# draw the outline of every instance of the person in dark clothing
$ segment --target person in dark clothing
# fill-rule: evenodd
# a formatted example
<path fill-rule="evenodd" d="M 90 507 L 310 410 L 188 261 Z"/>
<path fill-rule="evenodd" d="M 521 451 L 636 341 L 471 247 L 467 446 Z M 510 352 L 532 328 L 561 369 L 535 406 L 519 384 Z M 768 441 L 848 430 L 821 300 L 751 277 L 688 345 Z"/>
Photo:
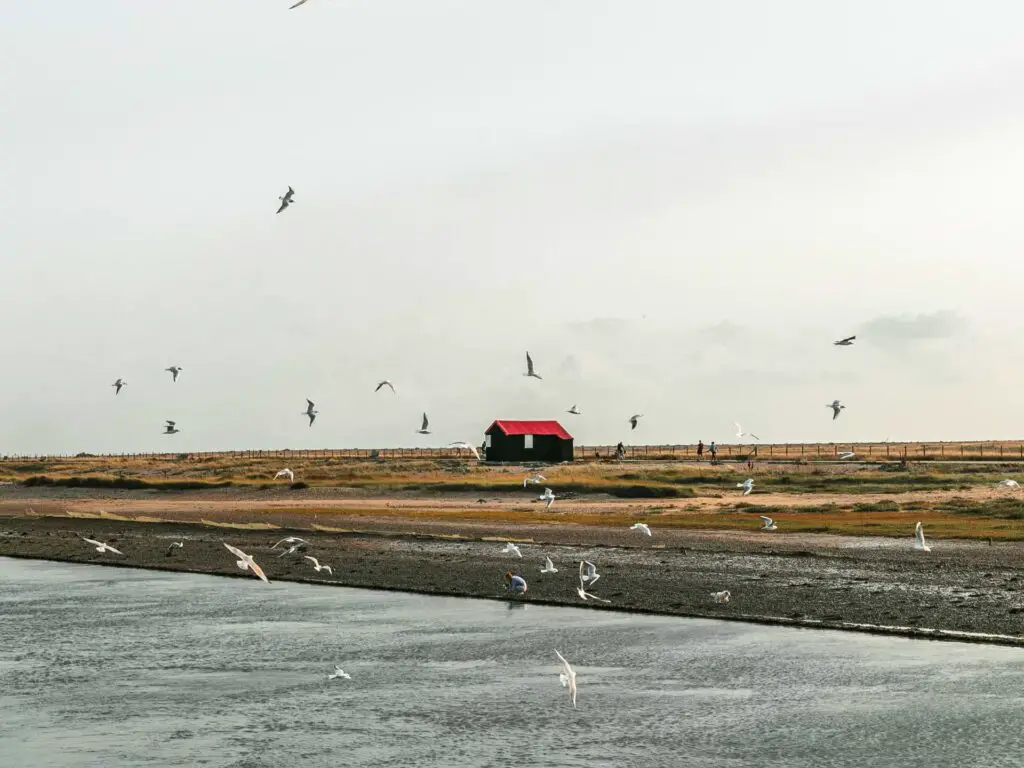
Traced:
<path fill-rule="evenodd" d="M 704 445 L 702 441 L 699 440 L 697 447 L 697 455 L 698 461 L 702 460 L 703 453 L 704 449 Z"/>
<path fill-rule="evenodd" d="M 717 447 L 715 441 L 711 441 L 713 442 L 709 445 L 709 449 L 711 456 L 711 462 L 715 462 L 717 458 Z"/>
<path fill-rule="evenodd" d="M 625 460 L 625 453 L 624 444 L 621 442 L 619 442 L 616 447 L 616 458 L 619 460 Z"/>

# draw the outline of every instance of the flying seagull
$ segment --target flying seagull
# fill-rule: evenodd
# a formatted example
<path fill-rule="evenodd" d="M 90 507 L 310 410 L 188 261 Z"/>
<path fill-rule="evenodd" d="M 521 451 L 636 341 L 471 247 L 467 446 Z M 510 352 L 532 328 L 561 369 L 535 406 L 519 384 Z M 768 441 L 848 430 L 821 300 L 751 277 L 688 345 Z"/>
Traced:
<path fill-rule="evenodd" d="M 736 435 L 737 438 L 742 440 L 745 435 L 747 435 L 757 440 L 761 439 L 758 436 L 751 432 L 744 433 L 741 428 L 741 424 L 734 422 L 737 430 Z"/>
<path fill-rule="evenodd" d="M 333 571 L 329 565 L 321 565 L 316 557 L 308 556 L 303 556 L 312 563 L 316 572 L 327 571 L 327 573 L 333 575 Z"/>
<path fill-rule="evenodd" d="M 294 481 L 294 473 L 291 469 L 287 468 L 283 468 L 276 473 L 274 477 L 275 480 L 283 477 L 287 477 L 289 481 Z"/>
<path fill-rule="evenodd" d="M 539 571 L 542 573 L 557 573 L 558 569 L 554 565 L 550 557 L 546 557 L 544 567 Z"/>
<path fill-rule="evenodd" d="M 825 406 L 833 409 L 833 421 L 837 418 L 841 410 L 847 406 L 841 404 L 838 399 L 833 401 L 834 402 Z"/>
<path fill-rule="evenodd" d="M 539 496 L 538 500 L 547 502 L 546 508 L 550 508 L 556 498 L 554 492 L 549 488 L 545 488 L 544 493 Z"/>
<path fill-rule="evenodd" d="M 635 430 L 637 426 L 639 420 L 644 415 L 640 414 L 635 414 L 628 419 L 629 423 L 631 423 L 631 430 Z"/>
<path fill-rule="evenodd" d="M 279 197 L 281 204 L 277 212 L 279 214 L 288 207 L 293 201 L 294 191 L 290 185 L 285 195 Z M 301 0 L 300 4 L 306 0 Z"/>
<path fill-rule="evenodd" d="M 854 336 L 847 337 L 837 341 L 833 342 L 834 345 L 841 346 L 848 346 L 853 345 L 853 343 L 856 338 L 855 334 Z"/>
<path fill-rule="evenodd" d="M 182 369 L 181 367 L 173 365 L 170 367 L 164 370 L 172 373 L 172 381 L 176 383 L 178 376 Z"/>
<path fill-rule="evenodd" d="M 589 561 L 581 561 L 580 566 L 580 581 L 584 584 L 591 586 L 593 586 L 600 577 L 594 564 Z"/>
<path fill-rule="evenodd" d="M 502 551 L 503 554 L 513 554 L 522 559 L 522 556 L 519 547 L 513 543 L 509 542 L 508 541 Z"/>
<path fill-rule="evenodd" d="M 183 548 L 183 541 L 178 541 L 176 542 L 172 542 L 169 546 L 166 553 L 167 556 L 170 556 L 175 548 Z"/>
<path fill-rule="evenodd" d="M 575 415 L 581 415 L 581 412 L 575 403 L 571 408 L 567 410 L 567 413 Z"/>
<path fill-rule="evenodd" d="M 777 530 L 777 526 L 772 518 L 763 515 L 759 517 L 763 523 L 763 524 L 760 530 L 765 531 L 773 531 Z"/>
<path fill-rule="evenodd" d="M 377 385 L 374 391 L 375 393 L 385 386 L 391 389 L 394 394 L 397 394 L 394 386 L 392 382 L 388 380 L 381 380 Z"/>
<path fill-rule="evenodd" d="M 332 680 L 338 678 L 349 679 L 350 681 L 351 677 L 348 673 L 343 671 L 339 666 L 335 665 L 335 672 L 328 674 L 328 680 Z M 307 0 L 300 0 L 300 4 Z"/>
<path fill-rule="evenodd" d="M 635 530 L 651 538 L 652 533 L 650 528 L 648 524 L 640 522 L 635 523 L 631 526 L 631 530 Z"/>
<path fill-rule="evenodd" d="M 298 543 L 307 544 L 306 540 L 296 536 L 290 536 L 280 540 L 273 545 L 270 549 L 275 549 L 283 544 L 292 545 Z"/>
<path fill-rule="evenodd" d="M 471 443 L 464 441 L 450 443 L 450 447 L 453 447 L 470 450 L 477 460 L 481 460 L 481 458 L 478 449 Z"/>
<path fill-rule="evenodd" d="M 420 434 L 426 435 L 431 434 L 428 428 L 429 424 L 428 418 L 426 413 L 424 411 L 422 418 L 422 424 L 420 429 L 416 431 L 419 435 Z"/>
<path fill-rule="evenodd" d="M 165 431 L 161 434 L 169 435 L 177 433 L 181 431 L 175 427 L 175 422 L 170 420 L 166 420 L 166 424 L 164 428 Z"/>
<path fill-rule="evenodd" d="M 1010 479 L 1006 479 L 998 483 L 998 485 L 1004 487 L 1008 488 L 1015 489 L 1020 487 L 1018 482 L 1014 480 Z"/>
<path fill-rule="evenodd" d="M 308 416 L 309 420 L 309 427 L 311 427 L 316 417 L 319 412 L 314 408 L 314 404 L 311 400 L 307 398 L 307 410 L 302 414 Z"/>
<path fill-rule="evenodd" d="M 95 546 L 97 552 L 101 553 L 110 552 L 116 554 L 123 555 L 124 553 L 106 543 L 94 540 L 84 537 L 79 537 L 88 543 Z"/>
<path fill-rule="evenodd" d="M 732 594 L 727 590 L 713 593 L 711 593 L 715 603 L 728 603 Z"/>
<path fill-rule="evenodd" d="M 601 598 L 585 590 L 583 585 L 581 584 L 576 587 L 577 594 L 580 598 L 585 601 L 589 598 L 605 603 L 610 603 L 611 601 L 607 599 Z"/>
<path fill-rule="evenodd" d="M 523 487 L 525 488 L 527 484 L 539 484 L 546 481 L 545 477 L 539 474 L 535 475 L 524 478 Z"/>
<path fill-rule="evenodd" d="M 915 549 L 930 553 L 931 548 L 926 544 L 922 524 L 921 522 L 917 522 L 915 529 L 915 543 L 914 545 Z"/>
<path fill-rule="evenodd" d="M 572 705 L 575 710 L 576 706 L 577 693 L 576 672 L 570 664 L 556 649 L 555 652 L 562 664 L 563 671 L 560 675 L 560 680 L 563 687 L 567 687 Z"/>
<path fill-rule="evenodd" d="M 224 545 L 232 554 L 239 558 L 235 564 L 242 570 L 251 570 L 253 574 L 266 583 L 270 583 L 259 565 L 255 563 L 253 557 L 245 553 L 241 550 L 225 542 Z"/>
<path fill-rule="evenodd" d="M 278 556 L 279 558 L 288 555 L 294 554 L 303 551 L 308 546 L 304 543 L 296 543 L 291 545 L 287 550 L 283 550 Z"/>
<path fill-rule="evenodd" d="M 542 377 L 535 372 L 534 364 L 530 355 L 528 351 L 526 352 L 527 366 L 527 373 L 523 375 L 529 377 L 533 377 L 542 380 Z"/>
<path fill-rule="evenodd" d="M 743 496 L 749 495 L 753 489 L 754 482 L 752 478 L 748 478 L 742 483 L 737 484 L 738 488 L 744 488 Z"/>
<path fill-rule="evenodd" d="M 838 455 L 839 460 L 846 460 L 850 459 L 855 458 L 855 453 L 851 452 L 845 452 Z"/>
<path fill-rule="evenodd" d="M 123 378 L 118 378 L 111 386 L 115 388 L 115 395 L 119 394 L 120 390 L 127 385 L 127 382 L 122 379 Z"/>

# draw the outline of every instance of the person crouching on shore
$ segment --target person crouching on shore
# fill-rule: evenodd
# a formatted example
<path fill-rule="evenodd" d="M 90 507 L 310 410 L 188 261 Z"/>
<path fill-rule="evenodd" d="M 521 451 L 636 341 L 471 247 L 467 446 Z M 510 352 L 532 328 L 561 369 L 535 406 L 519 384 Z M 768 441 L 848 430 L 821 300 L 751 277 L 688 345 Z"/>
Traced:
<path fill-rule="evenodd" d="M 515 575 L 510 571 L 505 574 L 504 578 L 507 590 L 515 594 L 523 594 L 527 592 L 528 587 L 526 582 L 521 576 Z"/>

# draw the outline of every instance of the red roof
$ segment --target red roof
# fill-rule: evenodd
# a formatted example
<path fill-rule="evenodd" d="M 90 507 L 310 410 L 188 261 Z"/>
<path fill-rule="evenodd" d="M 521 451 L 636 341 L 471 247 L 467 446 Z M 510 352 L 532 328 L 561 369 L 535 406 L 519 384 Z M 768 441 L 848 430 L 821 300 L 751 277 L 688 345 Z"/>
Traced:
<path fill-rule="evenodd" d="M 496 420 L 484 433 L 489 434 L 496 428 L 500 430 L 506 435 L 553 435 L 566 440 L 573 440 L 572 436 L 556 421 L 552 420 L 538 421 L 508 420 Z"/>

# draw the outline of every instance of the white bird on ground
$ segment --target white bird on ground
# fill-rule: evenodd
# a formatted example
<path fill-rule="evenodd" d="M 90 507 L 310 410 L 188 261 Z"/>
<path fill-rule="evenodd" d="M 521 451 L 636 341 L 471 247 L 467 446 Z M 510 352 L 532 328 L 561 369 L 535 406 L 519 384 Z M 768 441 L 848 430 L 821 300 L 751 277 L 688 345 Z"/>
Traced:
<path fill-rule="evenodd" d="M 576 404 L 574 404 L 571 408 L 567 410 L 567 413 L 575 415 L 581 415 L 581 412 Z"/>
<path fill-rule="evenodd" d="M 998 483 L 998 485 L 1004 487 L 1008 488 L 1015 489 L 1020 487 L 1018 482 L 1014 480 L 1010 479 L 1006 479 Z"/>
<path fill-rule="evenodd" d="M 773 531 L 777 530 L 777 526 L 772 518 L 763 515 L 759 518 L 764 522 L 760 530 L 765 531 Z"/>
<path fill-rule="evenodd" d="M 305 540 L 299 537 L 295 536 L 290 536 L 280 540 L 273 545 L 272 544 L 271 550 L 276 549 L 283 544 L 292 545 L 297 543 L 308 544 Z"/>
<path fill-rule="evenodd" d="M 640 522 L 635 523 L 631 526 L 631 530 L 635 530 L 651 538 L 652 533 L 650 528 L 648 524 Z"/>
<path fill-rule="evenodd" d="M 527 368 L 527 373 L 523 375 L 529 377 L 533 377 L 542 380 L 541 376 L 535 372 L 534 364 L 530 355 L 528 351 L 526 352 Z"/>
<path fill-rule="evenodd" d="M 294 191 L 290 185 L 287 192 L 284 195 L 279 197 L 281 204 L 277 212 L 279 214 L 288 207 L 293 201 Z M 301 4 L 307 0 L 300 0 L 294 7 Z"/>
<path fill-rule="evenodd" d="M 482 459 L 477 448 L 471 443 L 464 441 L 450 443 L 450 447 L 454 447 L 471 451 L 471 452 L 478 461 Z"/>
<path fill-rule="evenodd" d="M 239 558 L 235 564 L 242 570 L 251 570 L 252 573 L 266 583 L 270 583 L 261 567 L 255 563 L 253 557 L 245 553 L 241 550 L 225 542 L 224 545 L 232 554 Z"/>
<path fill-rule="evenodd" d="M 327 571 L 328 574 L 333 575 L 333 571 L 329 565 L 324 565 L 320 564 L 317 558 L 308 555 L 303 557 L 308 560 L 311 561 L 313 565 L 316 572 Z"/>
<path fill-rule="evenodd" d="M 544 567 L 540 569 L 540 573 L 557 573 L 558 569 L 554 565 L 550 557 L 546 557 Z"/>
<path fill-rule="evenodd" d="M 631 430 L 635 430 L 637 426 L 639 419 L 644 416 L 641 414 L 635 414 L 629 418 L 628 421 L 631 425 Z"/>
<path fill-rule="evenodd" d="M 736 487 L 744 489 L 743 496 L 749 495 L 753 491 L 754 482 L 752 478 L 748 478 L 742 483 L 738 483 Z"/>
<path fill-rule="evenodd" d="M 178 376 L 182 369 L 181 367 L 173 365 L 170 367 L 164 370 L 172 373 L 172 382 L 176 382 Z"/>
<path fill-rule="evenodd" d="M 106 543 L 94 540 L 84 537 L 79 537 L 88 543 L 95 546 L 97 552 L 102 553 L 109 552 L 121 555 L 125 554 L 124 553 Z"/>
<path fill-rule="evenodd" d="M 737 430 L 736 435 L 737 439 L 741 440 L 745 435 L 753 438 L 757 440 L 761 439 L 752 432 L 743 433 L 740 423 L 734 422 Z"/>
<path fill-rule="evenodd" d="M 276 473 L 274 477 L 275 480 L 285 476 L 290 481 L 294 481 L 294 473 L 291 469 L 287 468 L 283 468 Z"/>
<path fill-rule="evenodd" d="M 416 433 L 426 435 L 430 434 L 429 428 L 429 421 L 426 413 L 424 412 L 422 416 L 422 423 L 421 428 Z"/>
<path fill-rule="evenodd" d="M 303 414 L 309 417 L 309 427 L 311 427 L 318 413 L 318 410 L 315 410 L 314 404 L 311 400 L 307 398 L 307 410 Z"/>
<path fill-rule="evenodd" d="M 838 399 L 833 401 L 834 402 L 825 406 L 833 409 L 833 421 L 837 418 L 841 410 L 847 406 L 841 404 Z"/>
<path fill-rule="evenodd" d="M 556 497 L 551 488 L 545 488 L 544 493 L 539 496 L 538 500 L 542 501 L 546 501 L 546 509 L 550 507 L 554 502 Z"/>
<path fill-rule="evenodd" d="M 385 386 L 389 387 L 394 394 L 397 394 L 395 388 L 390 380 L 381 380 L 377 385 L 374 391 L 375 393 Z"/>
<path fill-rule="evenodd" d="M 931 548 L 926 543 L 923 530 L 923 526 L 921 522 L 917 522 L 915 529 L 915 539 L 914 548 L 926 552 L 930 552 Z"/>
<path fill-rule="evenodd" d="M 175 427 L 175 421 L 167 420 L 164 429 L 165 431 L 161 434 L 169 435 L 177 433 L 181 431 Z"/>
<path fill-rule="evenodd" d="M 543 475 L 537 474 L 538 475 L 530 476 L 524 478 L 523 483 L 523 487 L 525 488 L 527 484 L 539 484 L 546 481 L 546 479 Z"/>
<path fill-rule="evenodd" d="M 576 707 L 577 693 L 576 672 L 570 664 L 556 649 L 555 652 L 562 664 L 563 671 L 560 675 L 560 681 L 563 687 L 567 687 L 572 705 L 575 710 Z"/>
<path fill-rule="evenodd" d="M 854 336 L 847 337 L 837 341 L 833 342 L 834 345 L 841 346 L 848 346 L 853 345 L 853 343 L 856 338 L 855 334 Z"/>
<path fill-rule="evenodd" d="M 580 566 L 580 579 L 581 583 L 591 586 L 601 577 L 597 572 L 596 565 L 588 561 L 581 561 Z"/>
<path fill-rule="evenodd" d="M 732 594 L 727 590 L 713 593 L 711 593 L 715 603 L 728 603 Z"/>
<path fill-rule="evenodd" d="M 115 388 L 115 395 L 119 394 L 122 388 L 126 386 L 128 383 L 121 378 L 118 378 L 111 386 Z"/>
<path fill-rule="evenodd" d="M 328 675 L 328 680 L 332 680 L 337 678 L 341 678 L 350 680 L 351 676 L 343 670 L 336 664 L 334 672 Z M 305 3 L 305 0 L 301 1 Z"/>
<path fill-rule="evenodd" d="M 178 541 L 176 542 L 172 542 L 169 546 L 166 554 L 169 555 L 172 553 L 175 548 L 183 548 L 183 541 Z"/>
<path fill-rule="evenodd" d="M 522 555 L 518 546 L 508 541 L 502 551 L 503 554 L 513 554 L 522 559 Z"/>

